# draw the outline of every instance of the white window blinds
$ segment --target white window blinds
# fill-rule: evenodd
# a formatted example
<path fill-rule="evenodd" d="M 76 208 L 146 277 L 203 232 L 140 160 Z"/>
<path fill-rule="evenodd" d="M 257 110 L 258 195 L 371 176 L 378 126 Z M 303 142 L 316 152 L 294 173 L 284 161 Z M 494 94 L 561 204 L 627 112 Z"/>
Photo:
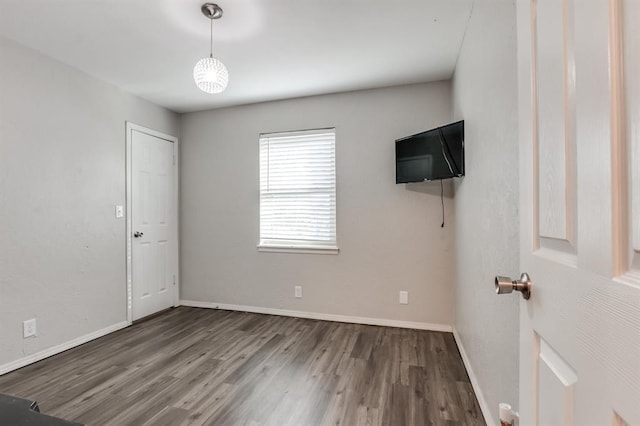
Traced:
<path fill-rule="evenodd" d="M 336 250 L 336 196 L 335 173 L 335 129 L 329 129 L 271 134 L 260 135 L 260 247 L 270 247 L 324 249 Z"/>

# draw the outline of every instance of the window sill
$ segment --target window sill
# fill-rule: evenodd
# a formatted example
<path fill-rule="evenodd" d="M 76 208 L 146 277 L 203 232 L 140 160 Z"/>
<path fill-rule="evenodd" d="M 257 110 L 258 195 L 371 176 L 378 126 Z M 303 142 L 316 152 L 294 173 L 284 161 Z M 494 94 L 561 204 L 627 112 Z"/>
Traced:
<path fill-rule="evenodd" d="M 308 254 L 335 255 L 339 254 L 339 248 L 336 246 L 319 247 L 319 246 L 288 245 L 266 244 L 259 244 L 257 247 L 258 251 L 263 252 L 292 253 Z"/>

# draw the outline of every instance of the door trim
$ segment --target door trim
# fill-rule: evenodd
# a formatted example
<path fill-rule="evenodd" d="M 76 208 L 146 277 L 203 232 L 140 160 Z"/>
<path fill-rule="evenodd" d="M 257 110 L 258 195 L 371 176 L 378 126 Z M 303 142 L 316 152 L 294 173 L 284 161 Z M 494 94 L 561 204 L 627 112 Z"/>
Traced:
<path fill-rule="evenodd" d="M 173 297 L 173 307 L 178 306 L 179 302 L 179 281 L 180 277 L 179 264 L 180 248 L 179 233 L 179 210 L 178 206 L 179 196 L 179 143 L 178 138 L 128 121 L 126 121 L 126 203 L 125 207 L 126 211 L 126 303 L 127 321 L 128 325 L 132 324 L 132 225 L 132 136 L 134 130 L 155 137 L 168 141 L 174 144 L 174 159 L 175 163 L 174 172 L 174 204 L 176 208 L 175 225 L 176 249 L 175 264 L 174 266 L 176 273 Z"/>

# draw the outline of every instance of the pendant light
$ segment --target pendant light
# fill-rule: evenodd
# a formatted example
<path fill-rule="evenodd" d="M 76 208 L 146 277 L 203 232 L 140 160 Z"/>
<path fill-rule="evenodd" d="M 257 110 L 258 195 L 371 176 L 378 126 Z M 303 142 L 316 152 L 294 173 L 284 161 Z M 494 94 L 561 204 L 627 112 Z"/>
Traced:
<path fill-rule="evenodd" d="M 200 59 L 196 64 L 193 71 L 193 76 L 196 84 L 200 90 L 212 94 L 222 93 L 226 89 L 228 82 L 228 73 L 227 69 L 223 63 L 217 59 L 213 57 L 212 49 L 213 37 L 212 39 L 213 20 L 221 18 L 223 14 L 222 8 L 213 3 L 204 3 L 201 8 L 202 13 L 210 20 L 211 27 L 210 34 L 210 56 Z"/>

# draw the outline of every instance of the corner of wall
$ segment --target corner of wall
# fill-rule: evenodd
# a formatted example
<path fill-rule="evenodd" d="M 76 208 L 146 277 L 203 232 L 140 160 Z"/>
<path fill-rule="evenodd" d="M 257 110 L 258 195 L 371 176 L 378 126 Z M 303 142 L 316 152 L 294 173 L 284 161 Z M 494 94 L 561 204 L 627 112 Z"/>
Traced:
<path fill-rule="evenodd" d="M 499 402 L 507 402 L 516 408 L 518 404 L 518 375 L 519 305 L 516 300 L 496 297 L 493 287 L 493 277 L 498 274 L 516 274 L 519 268 L 519 197 L 518 176 L 513 176 L 513 169 L 505 170 L 495 164 L 518 164 L 517 83 L 515 17 L 515 3 L 476 0 L 453 77 L 453 112 L 455 119 L 465 119 L 465 150 L 466 176 L 455 185 L 456 202 L 455 223 L 456 272 L 454 334 L 487 422 L 494 425 Z"/>

